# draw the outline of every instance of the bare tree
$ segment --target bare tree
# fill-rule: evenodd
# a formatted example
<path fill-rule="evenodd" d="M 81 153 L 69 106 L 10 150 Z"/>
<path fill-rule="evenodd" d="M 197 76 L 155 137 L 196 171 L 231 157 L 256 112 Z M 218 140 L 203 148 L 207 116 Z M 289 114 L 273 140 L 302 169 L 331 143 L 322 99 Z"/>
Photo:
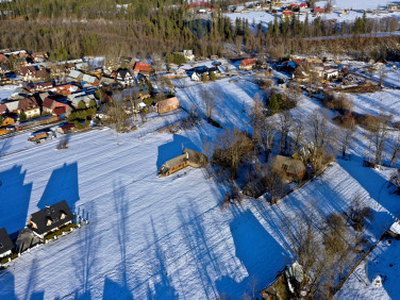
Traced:
<path fill-rule="evenodd" d="M 390 162 L 389 167 L 392 167 L 394 162 L 397 158 L 400 148 L 400 135 L 397 135 L 396 139 L 393 144 L 392 151 L 393 149 L 393 153 Z"/>
<path fill-rule="evenodd" d="M 307 135 L 312 145 L 310 148 L 311 154 L 311 159 L 313 167 L 314 172 L 317 172 L 321 167 L 325 156 L 329 147 L 333 146 L 331 143 L 334 136 L 333 132 L 324 116 L 317 112 L 315 112 L 310 118 Z"/>
<path fill-rule="evenodd" d="M 276 132 L 275 124 L 264 115 L 265 107 L 260 98 L 257 95 L 254 99 L 254 104 L 251 109 L 250 123 L 253 128 L 253 144 L 261 148 L 265 153 L 265 161 L 268 162 L 269 155 L 272 149 L 273 142 Z"/>
<path fill-rule="evenodd" d="M 126 126 L 126 122 L 128 118 L 128 114 L 126 113 L 124 108 L 122 104 L 118 102 L 112 102 L 114 103 L 109 103 L 107 109 L 107 113 L 108 119 L 107 119 L 109 123 L 114 125 L 117 133 L 117 143 L 119 146 L 119 137 L 118 133 L 124 130 Z"/>
<path fill-rule="evenodd" d="M 379 85 L 382 86 L 384 85 L 387 75 L 386 74 L 385 68 L 384 66 L 380 68 L 378 72 L 379 80 Z"/>
<path fill-rule="evenodd" d="M 280 114 L 279 118 L 279 122 L 280 140 L 280 152 L 281 154 L 285 153 L 288 149 L 288 142 L 290 129 L 292 128 L 293 122 L 293 118 L 289 111 L 285 111 Z"/>
<path fill-rule="evenodd" d="M 354 119 L 352 119 L 351 124 L 345 129 L 343 138 L 342 151 L 342 156 L 345 157 L 347 148 L 351 141 L 353 137 L 356 130 Z"/>
<path fill-rule="evenodd" d="M 294 136 L 295 148 L 298 149 L 304 138 L 305 126 L 305 125 L 301 117 L 298 117 L 294 119 L 294 123 L 293 130 Z"/>
<path fill-rule="evenodd" d="M 375 147 L 375 155 L 374 164 L 380 164 L 382 163 L 382 159 L 384 147 L 387 140 L 388 128 L 388 119 L 382 116 L 378 118 L 378 122 L 376 122 L 375 126 L 372 127 L 373 138 L 373 142 Z"/>
<path fill-rule="evenodd" d="M 202 100 L 203 100 L 204 108 L 204 112 L 208 122 L 210 122 L 212 119 L 214 108 L 215 108 L 217 104 L 216 102 L 216 98 L 218 94 L 218 90 L 214 88 L 209 88 L 207 89 L 203 87 L 200 92 Z"/>

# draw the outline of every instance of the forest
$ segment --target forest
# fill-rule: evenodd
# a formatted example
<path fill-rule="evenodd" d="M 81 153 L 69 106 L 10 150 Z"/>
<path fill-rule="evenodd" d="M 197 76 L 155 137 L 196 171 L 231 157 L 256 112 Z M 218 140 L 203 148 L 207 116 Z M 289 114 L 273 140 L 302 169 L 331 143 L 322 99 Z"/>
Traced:
<path fill-rule="evenodd" d="M 353 37 L 352 34 L 367 34 L 373 32 L 390 32 L 398 29 L 398 21 L 393 18 L 369 19 L 365 15 L 352 22 L 339 23 L 317 17 L 312 23 L 307 18 L 303 22 L 295 15 L 286 19 L 276 19 L 265 29 L 259 24 L 250 24 L 247 20 L 237 19 L 233 22 L 222 14 L 227 2 L 218 2 L 219 10 L 206 20 L 187 15 L 187 2 L 171 0 L 132 1 L 128 3 L 112 0 L 94 0 L 88 1 L 68 0 L 64 1 L 46 0 L 17 0 L 10 2 L 0 2 L 1 30 L 0 44 L 2 48 L 25 49 L 50 52 L 53 60 L 71 59 L 89 55 L 103 55 L 107 57 L 117 57 L 125 55 L 147 58 L 156 53 L 164 55 L 185 49 L 193 49 L 197 56 L 221 55 L 231 48 L 226 45 L 235 45 L 237 54 L 244 50 L 248 53 L 265 53 L 274 58 L 294 53 L 319 52 L 327 47 L 332 54 L 345 54 L 363 59 L 368 56 L 397 58 L 397 38 L 382 38 L 378 39 Z M 351 35 L 344 40 L 312 41 L 308 37 Z"/>

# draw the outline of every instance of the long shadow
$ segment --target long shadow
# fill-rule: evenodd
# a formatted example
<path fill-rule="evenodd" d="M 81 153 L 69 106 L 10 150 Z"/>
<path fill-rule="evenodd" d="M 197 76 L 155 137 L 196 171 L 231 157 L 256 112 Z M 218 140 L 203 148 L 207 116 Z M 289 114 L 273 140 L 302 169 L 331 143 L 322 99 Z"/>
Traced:
<path fill-rule="evenodd" d="M 55 170 L 54 169 L 48 182 L 45 190 L 40 200 L 37 205 L 39 209 L 44 209 L 46 205 L 52 205 L 61 201 L 66 200 L 68 204 L 72 211 L 74 211 L 76 202 L 80 199 L 79 193 L 78 176 L 78 166 L 77 162 L 70 164 L 65 164 L 61 167 Z"/>
<path fill-rule="evenodd" d="M 78 299 L 82 300 L 91 299 L 90 281 L 93 277 L 97 275 L 93 273 L 93 268 L 96 266 L 98 258 L 97 259 L 96 254 L 100 245 L 100 239 L 96 238 L 95 231 L 95 223 L 90 223 L 89 225 L 85 226 L 79 230 L 79 236 L 77 237 L 79 240 L 79 251 L 71 257 L 71 265 L 75 267 L 76 271 L 75 273 L 79 283 L 80 281 L 80 286 L 76 288 L 75 292 L 74 299 Z M 93 218 L 96 213 L 94 210 L 93 205 L 87 208 Z"/>
<path fill-rule="evenodd" d="M 158 146 L 157 170 L 159 170 L 164 163 L 169 160 L 177 156 L 181 155 L 184 148 L 189 148 L 196 151 L 202 151 L 197 146 L 193 144 L 190 140 L 183 136 L 178 134 L 173 134 L 173 141 L 163 145 Z"/>
<path fill-rule="evenodd" d="M 22 171 L 22 167 L 15 165 L 10 169 L 0 173 L 0 228 L 6 227 L 8 233 L 12 233 L 24 228 L 26 224 L 28 211 L 32 188 L 32 183 L 24 184 L 26 171 Z"/>
<path fill-rule="evenodd" d="M 388 210 L 392 217 L 392 218 L 397 217 L 400 212 L 400 206 L 398 202 L 397 196 L 389 193 L 387 180 L 381 176 L 374 170 L 366 167 L 362 168 L 360 165 L 361 158 L 358 157 L 351 162 L 340 160 L 338 162 L 342 168 L 346 170 L 354 179 L 358 181 L 375 201 Z"/>
<path fill-rule="evenodd" d="M 1 280 L 0 289 L 0 299 L 14 300 L 18 299 L 15 293 L 15 280 L 14 275 L 8 270 L 6 269 L 0 272 L 0 282 Z"/>
<path fill-rule="evenodd" d="M 117 230 L 117 235 L 121 261 L 119 265 L 120 267 L 119 273 L 121 277 L 118 282 L 114 281 L 107 277 L 105 278 L 103 292 L 103 299 L 133 299 L 133 297 L 128 286 L 127 271 L 127 261 L 126 257 L 127 243 L 129 239 L 127 224 L 129 207 L 129 202 L 126 198 L 125 193 L 125 189 L 120 181 L 114 183 L 114 208 L 117 219 L 115 226 Z"/>
<path fill-rule="evenodd" d="M 217 287 L 220 295 L 226 295 L 232 298 L 237 298 L 244 295 L 250 296 L 257 292 L 275 279 L 278 272 L 284 268 L 287 256 L 286 252 L 264 228 L 250 210 L 247 210 L 242 212 L 238 212 L 230 225 L 230 227 L 235 246 L 235 255 L 240 260 L 247 271 L 247 277 L 238 283 L 226 275 L 216 282 Z M 237 294 L 238 291 L 242 291 L 242 295 Z"/>
<path fill-rule="evenodd" d="M 215 252 L 215 248 L 210 243 L 204 228 L 203 219 L 196 206 L 193 206 L 189 211 L 184 210 L 180 207 L 177 208 L 177 212 L 182 224 L 181 228 L 183 237 L 187 247 L 189 249 L 190 255 L 193 259 L 196 270 L 197 278 L 200 282 L 207 299 L 213 299 L 218 298 L 218 292 L 214 286 L 213 278 L 219 278 L 222 276 L 221 263 L 219 263 L 218 255 Z"/>
<path fill-rule="evenodd" d="M 177 292 L 172 283 L 172 280 L 168 274 L 168 271 L 166 261 L 166 257 L 165 252 L 159 244 L 160 239 L 156 231 L 154 223 L 151 217 L 151 223 L 153 234 L 153 239 L 154 257 L 155 257 L 154 264 L 154 275 L 155 281 L 153 290 L 148 287 L 148 299 L 179 299 L 179 296 Z"/>

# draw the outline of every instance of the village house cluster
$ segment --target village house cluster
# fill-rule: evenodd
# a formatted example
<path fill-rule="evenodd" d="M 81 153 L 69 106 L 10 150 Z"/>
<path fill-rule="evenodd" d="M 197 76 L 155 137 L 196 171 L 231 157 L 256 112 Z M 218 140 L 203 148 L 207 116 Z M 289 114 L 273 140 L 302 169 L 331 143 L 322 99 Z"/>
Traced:
<path fill-rule="evenodd" d="M 156 101 L 148 101 L 145 105 L 144 100 L 154 96 L 150 82 L 154 77 L 155 71 L 150 63 L 137 61 L 130 57 L 121 57 L 115 64 L 104 65 L 104 58 L 94 57 L 86 57 L 81 59 L 58 62 L 51 62 L 49 53 L 44 52 L 36 53 L 30 53 L 24 50 L 15 51 L 4 50 L 0 52 L 0 85 L 14 84 L 19 86 L 9 98 L 0 100 L 0 134 L 4 134 L 38 125 L 49 124 L 66 119 L 73 113 L 77 111 L 92 108 L 99 109 L 103 103 L 108 103 L 117 100 L 125 101 L 129 100 L 134 102 L 135 114 L 152 104 Z M 158 99 L 159 102 L 167 100 L 152 109 L 162 113 L 175 109 L 179 107 L 179 99 Z M 130 95 L 121 99 L 114 99 L 113 91 L 130 89 Z M 74 128 L 76 124 L 63 124 L 61 130 L 64 133 Z M 105 116 L 104 110 L 95 116 Z"/>

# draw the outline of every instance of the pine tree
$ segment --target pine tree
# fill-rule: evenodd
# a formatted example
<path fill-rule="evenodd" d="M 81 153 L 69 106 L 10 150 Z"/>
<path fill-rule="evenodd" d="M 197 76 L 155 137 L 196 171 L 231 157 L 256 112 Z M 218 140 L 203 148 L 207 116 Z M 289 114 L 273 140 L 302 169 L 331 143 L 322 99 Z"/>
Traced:
<path fill-rule="evenodd" d="M 272 115 L 278 112 L 279 110 L 279 100 L 276 94 L 272 94 L 272 95 L 269 100 L 268 106 L 269 114 Z"/>
<path fill-rule="evenodd" d="M 22 123 L 23 122 L 27 120 L 27 117 L 24 111 L 21 110 L 20 114 L 19 112 L 19 119 Z"/>

